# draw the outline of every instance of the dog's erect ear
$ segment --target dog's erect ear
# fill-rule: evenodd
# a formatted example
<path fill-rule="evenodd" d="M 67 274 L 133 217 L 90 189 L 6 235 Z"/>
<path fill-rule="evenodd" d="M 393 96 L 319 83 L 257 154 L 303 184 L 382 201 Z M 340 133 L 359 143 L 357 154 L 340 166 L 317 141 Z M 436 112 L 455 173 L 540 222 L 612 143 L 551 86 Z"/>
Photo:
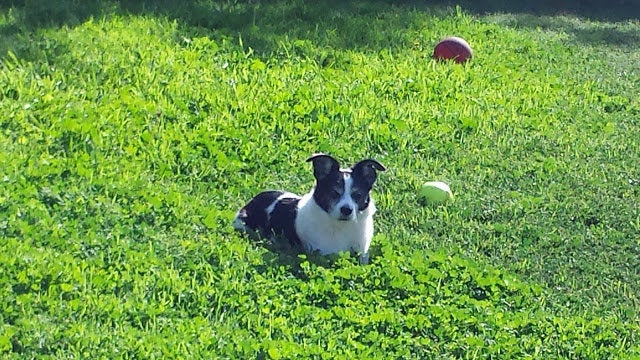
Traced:
<path fill-rule="evenodd" d="M 367 159 L 359 162 L 355 164 L 352 168 L 352 172 L 353 176 L 357 176 L 362 178 L 366 180 L 369 186 L 373 186 L 374 183 L 377 177 L 377 171 L 385 171 L 386 169 L 382 164 L 375 160 L 371 159 Z"/>
<path fill-rule="evenodd" d="M 330 174 L 339 171 L 340 166 L 337 160 L 330 156 L 325 154 L 315 154 L 307 159 L 307 162 L 313 162 L 314 176 L 316 180 L 320 181 Z"/>

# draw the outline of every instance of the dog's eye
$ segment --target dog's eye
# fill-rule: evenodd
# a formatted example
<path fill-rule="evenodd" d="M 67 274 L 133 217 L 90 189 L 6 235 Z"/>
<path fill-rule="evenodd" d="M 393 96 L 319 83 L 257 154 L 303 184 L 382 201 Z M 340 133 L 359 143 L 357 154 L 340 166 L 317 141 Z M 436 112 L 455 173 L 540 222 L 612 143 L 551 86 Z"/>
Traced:
<path fill-rule="evenodd" d="M 355 193 L 354 191 L 351 195 L 354 201 L 358 202 L 358 201 L 362 200 L 363 196 L 363 194 L 361 192 L 357 191 Z"/>
<path fill-rule="evenodd" d="M 338 198 L 341 197 L 342 194 L 337 190 L 333 189 L 331 192 L 331 196 L 334 198 Z"/>

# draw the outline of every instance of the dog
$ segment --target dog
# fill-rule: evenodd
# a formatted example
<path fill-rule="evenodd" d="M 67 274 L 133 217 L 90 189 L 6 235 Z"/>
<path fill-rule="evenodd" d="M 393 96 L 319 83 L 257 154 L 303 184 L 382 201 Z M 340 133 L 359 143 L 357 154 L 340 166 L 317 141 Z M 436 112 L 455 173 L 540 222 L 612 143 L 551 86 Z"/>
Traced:
<path fill-rule="evenodd" d="M 306 160 L 312 162 L 315 185 L 310 192 L 302 196 L 285 191 L 273 190 L 261 192 L 253 198 L 238 212 L 233 222 L 234 229 L 269 239 L 274 242 L 284 238 L 295 248 L 310 253 L 317 252 L 324 255 L 347 251 L 359 255 L 360 263 L 367 264 L 370 257 L 368 253 L 374 230 L 373 218 L 376 208 L 370 193 L 377 178 L 377 171 L 387 171 L 382 164 L 372 159 L 363 160 L 346 169 L 341 169 L 338 161 L 327 154 L 314 154 Z"/>

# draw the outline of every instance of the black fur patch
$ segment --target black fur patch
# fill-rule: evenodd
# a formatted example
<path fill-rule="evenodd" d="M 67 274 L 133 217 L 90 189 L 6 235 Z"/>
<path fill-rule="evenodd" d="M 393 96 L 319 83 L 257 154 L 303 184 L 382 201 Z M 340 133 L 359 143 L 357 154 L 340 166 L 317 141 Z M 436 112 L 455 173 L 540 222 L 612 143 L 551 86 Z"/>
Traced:
<path fill-rule="evenodd" d="M 358 210 L 361 211 L 365 210 L 370 204 L 370 192 L 372 188 L 369 183 L 358 178 L 353 178 L 353 183 L 351 191 L 351 196 L 358 206 Z"/>
<path fill-rule="evenodd" d="M 296 247 L 301 246 L 301 242 L 295 230 L 295 220 L 297 213 L 297 206 L 299 202 L 300 198 L 283 198 L 277 202 L 270 216 L 269 226 L 272 232 L 276 237 L 283 236 L 288 240 L 290 245 Z"/>
<path fill-rule="evenodd" d="M 370 192 L 377 177 L 377 171 L 386 171 L 385 167 L 377 161 L 372 159 L 367 159 L 359 162 L 352 167 L 352 177 L 353 181 L 352 188 L 352 192 L 351 196 L 358 205 L 359 210 L 362 211 L 368 207 L 370 202 Z"/>
<path fill-rule="evenodd" d="M 313 193 L 313 197 L 318 206 L 328 213 L 330 210 L 332 205 L 336 203 L 343 194 L 345 189 L 344 173 L 340 171 L 335 171 L 322 178 L 317 180 L 316 186 Z"/>
<path fill-rule="evenodd" d="M 283 191 L 266 191 L 259 194 L 253 198 L 239 211 L 238 218 L 243 221 L 247 227 L 253 230 L 258 230 L 267 228 L 269 224 L 269 216 L 267 213 L 266 209 L 282 195 Z"/>
<path fill-rule="evenodd" d="M 299 197 L 285 197 L 278 200 L 286 192 L 280 191 L 266 191 L 259 194 L 249 201 L 238 213 L 238 218 L 250 229 L 258 232 L 263 238 L 279 238 L 283 237 L 287 239 L 292 246 L 300 246 L 300 240 L 295 230 L 295 219 L 297 212 L 297 206 L 299 201 Z M 267 211 L 273 206 L 271 213 Z"/>

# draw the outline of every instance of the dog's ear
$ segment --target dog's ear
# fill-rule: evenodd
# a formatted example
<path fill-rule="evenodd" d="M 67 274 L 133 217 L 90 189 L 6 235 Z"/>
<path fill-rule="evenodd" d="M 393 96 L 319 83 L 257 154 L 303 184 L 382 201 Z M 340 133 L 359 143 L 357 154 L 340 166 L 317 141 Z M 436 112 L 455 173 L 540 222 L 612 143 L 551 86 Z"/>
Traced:
<path fill-rule="evenodd" d="M 386 171 L 386 168 L 382 164 L 375 160 L 371 159 L 367 159 L 359 162 L 355 164 L 352 168 L 352 172 L 353 176 L 358 176 L 365 180 L 372 187 L 377 177 L 377 171 Z"/>
<path fill-rule="evenodd" d="M 307 159 L 307 162 L 313 162 L 314 176 L 316 180 L 320 181 L 330 174 L 339 171 L 340 167 L 339 162 L 331 156 L 324 154 L 315 154 Z"/>

